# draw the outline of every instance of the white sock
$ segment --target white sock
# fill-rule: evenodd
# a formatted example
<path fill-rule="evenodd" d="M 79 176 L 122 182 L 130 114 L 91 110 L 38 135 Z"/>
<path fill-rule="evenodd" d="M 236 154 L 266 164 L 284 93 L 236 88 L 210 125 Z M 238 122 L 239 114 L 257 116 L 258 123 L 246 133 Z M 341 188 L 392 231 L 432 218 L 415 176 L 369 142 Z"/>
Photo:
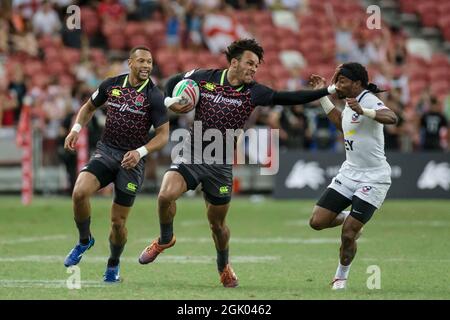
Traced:
<path fill-rule="evenodd" d="M 350 270 L 351 264 L 347 266 L 343 266 L 339 261 L 338 267 L 336 271 L 335 278 L 338 279 L 347 279 Z"/>

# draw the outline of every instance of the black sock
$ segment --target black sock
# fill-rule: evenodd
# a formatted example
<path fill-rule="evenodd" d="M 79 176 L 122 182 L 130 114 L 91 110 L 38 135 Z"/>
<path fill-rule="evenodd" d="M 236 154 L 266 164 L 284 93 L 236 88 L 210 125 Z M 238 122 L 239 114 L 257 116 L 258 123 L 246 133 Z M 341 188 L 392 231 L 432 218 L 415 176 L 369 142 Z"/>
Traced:
<path fill-rule="evenodd" d="M 225 267 L 228 263 L 228 257 L 229 249 L 226 249 L 221 251 L 217 250 L 217 261 L 218 271 L 221 272 L 223 271 Z"/>
<path fill-rule="evenodd" d="M 165 244 L 169 243 L 172 239 L 173 235 L 173 222 L 166 224 L 160 224 L 160 230 L 161 234 L 159 242 L 159 244 Z"/>
<path fill-rule="evenodd" d="M 90 237 L 90 224 L 91 220 L 90 215 L 87 219 L 81 222 L 79 222 L 75 220 L 79 233 L 79 240 L 82 245 L 86 245 L 89 243 Z"/>
<path fill-rule="evenodd" d="M 117 266 L 120 262 L 120 257 L 124 249 L 125 244 L 118 245 L 114 244 L 110 241 L 110 256 L 108 260 L 108 267 L 113 267 Z"/>

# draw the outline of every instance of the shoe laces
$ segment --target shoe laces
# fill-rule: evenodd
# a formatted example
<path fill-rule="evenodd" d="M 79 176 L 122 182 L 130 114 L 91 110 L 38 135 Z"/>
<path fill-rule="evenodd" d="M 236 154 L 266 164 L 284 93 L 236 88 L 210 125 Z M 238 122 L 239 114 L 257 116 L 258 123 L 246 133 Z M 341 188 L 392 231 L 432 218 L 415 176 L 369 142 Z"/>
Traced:
<path fill-rule="evenodd" d="M 151 254 L 153 250 L 154 250 L 159 253 L 161 253 L 163 251 L 163 247 L 162 249 L 157 242 L 157 240 L 153 241 L 151 245 L 147 247 L 146 251 L 150 254 Z"/>

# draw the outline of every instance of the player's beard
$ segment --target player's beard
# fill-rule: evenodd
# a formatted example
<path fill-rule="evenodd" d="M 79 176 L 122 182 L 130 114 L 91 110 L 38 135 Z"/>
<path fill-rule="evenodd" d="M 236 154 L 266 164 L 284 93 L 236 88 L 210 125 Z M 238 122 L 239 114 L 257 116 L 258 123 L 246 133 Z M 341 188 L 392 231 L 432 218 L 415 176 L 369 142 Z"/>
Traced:
<path fill-rule="evenodd" d="M 347 97 L 342 91 L 338 91 L 336 90 L 337 97 L 340 99 L 345 99 Z"/>

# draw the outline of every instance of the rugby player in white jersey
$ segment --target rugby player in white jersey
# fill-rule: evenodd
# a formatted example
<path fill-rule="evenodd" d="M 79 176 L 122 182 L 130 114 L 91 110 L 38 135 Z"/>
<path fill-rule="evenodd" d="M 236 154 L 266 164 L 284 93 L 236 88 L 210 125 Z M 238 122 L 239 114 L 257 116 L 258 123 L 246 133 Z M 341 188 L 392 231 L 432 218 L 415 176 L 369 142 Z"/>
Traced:
<path fill-rule="evenodd" d="M 340 259 L 338 267 L 332 283 L 332 290 L 345 289 L 351 264 L 355 256 L 357 249 L 356 241 L 364 225 L 369 221 L 376 209 L 380 208 L 385 198 L 391 183 L 391 169 L 385 157 L 384 148 L 383 124 L 394 124 L 398 121 L 395 113 L 386 106 L 374 93 L 382 92 L 375 85 L 368 82 L 368 74 L 364 66 L 358 63 L 345 63 L 337 68 L 332 80 L 335 85 L 338 98 L 346 100 L 345 108 L 342 112 L 326 97 L 321 98 L 320 102 L 328 117 L 344 135 L 345 142 L 346 158 L 339 171 L 322 195 L 315 206 L 310 221 L 310 226 L 316 230 L 334 227 L 342 224 Z M 314 74 L 309 83 L 316 89 L 327 86 L 325 79 Z M 350 206 L 351 211 L 342 211 Z"/>

